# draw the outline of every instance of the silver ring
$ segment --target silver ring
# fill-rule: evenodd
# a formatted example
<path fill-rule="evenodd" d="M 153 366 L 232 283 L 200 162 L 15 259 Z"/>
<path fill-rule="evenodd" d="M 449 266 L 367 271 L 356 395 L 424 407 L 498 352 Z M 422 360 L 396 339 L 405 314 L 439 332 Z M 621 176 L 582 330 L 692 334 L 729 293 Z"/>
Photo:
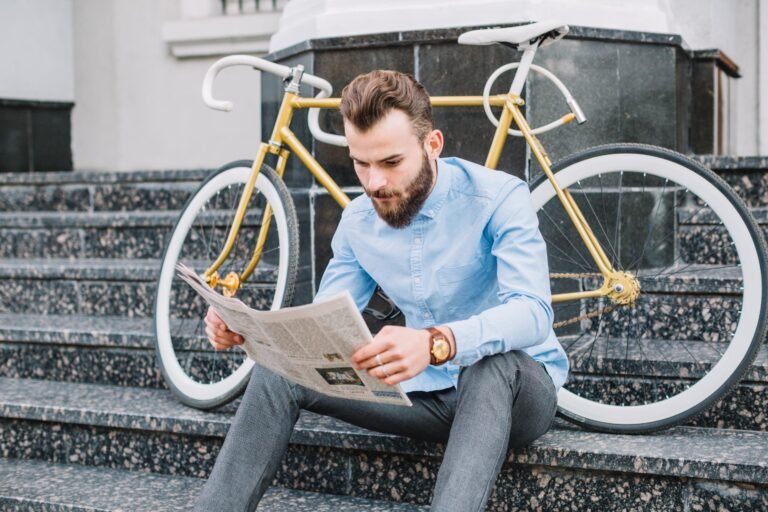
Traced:
<path fill-rule="evenodd" d="M 384 364 L 381 359 L 380 354 L 376 354 L 376 359 L 379 364 L 379 366 L 387 377 L 391 376 L 390 375 L 384 368 Z"/>

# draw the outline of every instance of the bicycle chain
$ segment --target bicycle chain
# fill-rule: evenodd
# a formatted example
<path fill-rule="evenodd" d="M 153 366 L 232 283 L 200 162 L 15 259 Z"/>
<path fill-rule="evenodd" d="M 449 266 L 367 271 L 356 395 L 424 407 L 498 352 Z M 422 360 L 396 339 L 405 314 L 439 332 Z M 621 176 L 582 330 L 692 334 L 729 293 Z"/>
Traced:
<path fill-rule="evenodd" d="M 564 326 L 569 325 L 610 312 L 618 307 L 614 305 L 610 305 L 582 315 L 558 322 L 553 323 L 553 328 L 556 329 Z M 602 274 L 598 273 L 550 273 L 550 278 L 559 278 L 576 279 L 602 277 Z"/>

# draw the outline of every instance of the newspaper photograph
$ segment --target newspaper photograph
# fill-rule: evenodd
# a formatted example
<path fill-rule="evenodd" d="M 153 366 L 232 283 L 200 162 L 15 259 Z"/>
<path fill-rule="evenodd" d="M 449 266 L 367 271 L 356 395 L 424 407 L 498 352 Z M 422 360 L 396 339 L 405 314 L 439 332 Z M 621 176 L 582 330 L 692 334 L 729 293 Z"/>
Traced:
<path fill-rule="evenodd" d="M 354 368 L 351 358 L 355 351 L 373 340 L 372 336 L 349 292 L 344 291 L 322 302 L 270 311 L 259 311 L 251 308 L 237 298 L 224 296 L 210 288 L 203 278 L 180 262 L 176 268 L 180 277 L 185 281 L 213 307 L 232 332 L 238 333 L 245 339 L 242 348 L 253 361 L 296 383 L 324 394 L 336 397 L 397 405 L 412 406 L 411 402 L 400 385 L 390 386 L 371 376 L 364 370 L 359 371 Z"/>

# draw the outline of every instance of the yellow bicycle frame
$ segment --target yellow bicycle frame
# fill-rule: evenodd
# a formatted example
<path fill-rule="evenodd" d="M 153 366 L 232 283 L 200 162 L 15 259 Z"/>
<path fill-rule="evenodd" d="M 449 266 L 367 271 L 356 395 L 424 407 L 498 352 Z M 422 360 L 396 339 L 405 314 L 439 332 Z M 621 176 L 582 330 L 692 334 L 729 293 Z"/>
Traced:
<path fill-rule="evenodd" d="M 223 287 L 225 294 L 233 295 L 239 287 L 252 273 L 260 260 L 272 218 L 272 211 L 269 205 L 265 208 L 256 246 L 247 267 L 240 275 L 232 272 L 223 279 L 219 278 L 217 271 L 230 254 L 244 217 L 260 170 L 268 153 L 278 156 L 276 173 L 282 178 L 290 151 L 296 155 L 316 179 L 343 209 L 351 200 L 299 140 L 289 127 L 295 109 L 320 108 L 339 108 L 341 98 L 305 98 L 286 90 L 268 143 L 262 142 L 254 162 L 251 174 L 240 199 L 234 220 L 222 251 L 212 265 L 205 271 L 204 276 L 212 287 L 218 285 Z M 530 147 L 604 279 L 603 285 L 599 289 L 552 295 L 552 302 L 560 302 L 608 295 L 616 302 L 625 304 L 633 302 L 639 292 L 637 280 L 629 274 L 615 270 L 569 191 L 559 186 L 551 169 L 551 161 L 540 142 L 533 133 L 520 109 L 525 102 L 519 97 L 511 93 L 489 97 L 489 105 L 503 108 L 485 164 L 489 168 L 495 169 L 506 141 L 509 129 L 514 122 Z M 483 106 L 483 96 L 445 96 L 430 98 L 433 107 L 452 107 Z M 574 113 L 563 116 L 564 124 L 574 120 Z"/>

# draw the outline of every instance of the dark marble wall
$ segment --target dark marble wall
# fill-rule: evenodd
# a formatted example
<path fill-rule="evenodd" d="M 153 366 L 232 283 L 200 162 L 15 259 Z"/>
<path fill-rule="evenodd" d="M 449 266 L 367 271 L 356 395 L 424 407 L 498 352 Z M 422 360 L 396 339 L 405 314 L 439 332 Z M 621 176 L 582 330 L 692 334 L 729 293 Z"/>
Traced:
<path fill-rule="evenodd" d="M 539 50 L 534 62 L 550 70 L 564 82 L 589 118 L 585 125 L 572 124 L 540 136 L 553 161 L 582 149 L 610 142 L 640 142 L 658 145 L 684 152 L 690 151 L 689 128 L 691 93 L 692 59 L 679 36 L 574 27 L 565 39 Z M 465 29 L 443 29 L 310 40 L 268 56 L 272 60 L 288 65 L 303 64 L 306 71 L 323 77 L 333 84 L 336 96 L 355 75 L 379 68 L 396 69 L 413 73 L 433 95 L 480 95 L 487 78 L 494 69 L 506 63 L 519 60 L 521 53 L 500 45 L 485 47 L 457 45 L 457 38 Z M 493 134 L 493 128 L 480 108 L 435 108 L 435 125 L 444 131 L 446 142 L 444 154 L 484 162 Z M 329 245 L 340 215 L 340 208 L 328 196 L 310 189 L 311 209 L 300 222 L 314 221 L 311 243 L 303 243 L 302 251 L 313 251 L 314 281 L 317 286 L 330 256 Z M 359 193 L 359 186 L 345 149 L 313 141 L 306 126 L 306 113 L 297 112 L 292 126 L 297 135 L 342 187 L 347 187 L 350 194 Z M 566 114 L 569 110 L 556 88 L 540 75 L 533 74 L 524 92 L 527 104 L 524 111 L 532 126 L 539 126 Z M 537 174 L 536 163 L 529 162 L 527 147 L 521 140 L 510 137 L 498 167 L 526 180 Z M 271 132 L 283 86 L 273 76 L 265 74 L 262 78 L 263 110 L 262 131 L 266 136 Z M 300 189 L 313 188 L 313 180 L 297 159 L 292 157 L 287 174 L 289 186 Z M 321 115 L 321 127 L 341 134 L 342 124 L 338 113 L 329 111 Z M 493 92 L 503 92 L 511 82 L 511 74 L 502 76 Z M 697 145 L 715 135 L 697 131 Z"/>

